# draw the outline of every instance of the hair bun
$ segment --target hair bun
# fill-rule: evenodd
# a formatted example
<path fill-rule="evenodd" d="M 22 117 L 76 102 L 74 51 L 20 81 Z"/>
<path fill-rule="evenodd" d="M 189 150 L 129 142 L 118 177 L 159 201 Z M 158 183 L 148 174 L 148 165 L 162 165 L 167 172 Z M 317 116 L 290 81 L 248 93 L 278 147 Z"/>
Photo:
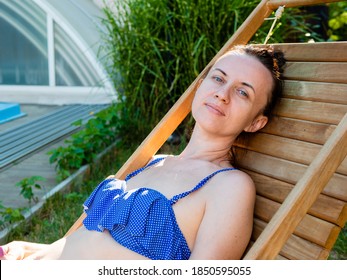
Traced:
<path fill-rule="evenodd" d="M 285 56 L 283 52 L 279 50 L 274 50 L 273 53 L 273 57 L 275 61 L 274 61 L 277 65 L 278 71 L 281 73 L 283 73 L 283 68 L 286 63 L 286 61 Z"/>

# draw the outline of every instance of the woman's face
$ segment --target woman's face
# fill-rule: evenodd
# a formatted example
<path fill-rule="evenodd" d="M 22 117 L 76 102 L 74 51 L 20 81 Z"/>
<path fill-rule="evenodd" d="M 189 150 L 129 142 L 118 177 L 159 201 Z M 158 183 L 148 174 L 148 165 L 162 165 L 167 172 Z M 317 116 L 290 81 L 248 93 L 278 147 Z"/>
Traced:
<path fill-rule="evenodd" d="M 229 53 L 220 58 L 214 65 L 205 79 L 201 81 L 194 98 L 192 106 L 192 113 L 197 125 L 201 126 L 206 130 L 217 135 L 235 138 L 243 131 L 252 132 L 259 130 L 267 123 L 267 117 L 263 116 L 262 112 L 266 104 L 273 85 L 271 74 L 267 68 L 259 61 L 255 58 L 246 54 L 233 53 Z"/>

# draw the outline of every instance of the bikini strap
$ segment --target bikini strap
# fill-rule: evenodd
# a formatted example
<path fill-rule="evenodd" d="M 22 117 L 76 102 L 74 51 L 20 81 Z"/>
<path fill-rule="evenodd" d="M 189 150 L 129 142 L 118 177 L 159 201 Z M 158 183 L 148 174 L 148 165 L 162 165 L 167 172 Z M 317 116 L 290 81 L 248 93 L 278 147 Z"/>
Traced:
<path fill-rule="evenodd" d="M 176 195 L 171 198 L 170 201 L 171 205 L 175 204 L 177 201 L 185 197 L 191 193 L 199 189 L 205 185 L 212 177 L 221 172 L 223 172 L 233 170 L 238 170 L 235 168 L 226 168 L 218 170 L 207 176 L 198 183 L 195 187 L 190 190 Z"/>
<path fill-rule="evenodd" d="M 146 165 L 145 166 L 134 171 L 130 173 L 125 177 L 125 181 L 127 181 L 133 177 L 137 175 L 146 169 L 165 159 L 165 157 L 160 157 L 158 158 L 157 158 L 150 162 Z"/>

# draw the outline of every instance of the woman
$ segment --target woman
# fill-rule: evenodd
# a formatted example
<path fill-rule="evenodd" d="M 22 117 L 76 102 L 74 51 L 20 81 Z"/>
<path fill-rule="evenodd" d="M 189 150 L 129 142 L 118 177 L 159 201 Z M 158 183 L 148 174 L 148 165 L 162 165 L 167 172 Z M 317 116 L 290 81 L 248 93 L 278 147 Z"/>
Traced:
<path fill-rule="evenodd" d="M 218 59 L 204 79 L 200 80 L 192 105 L 192 114 L 196 122 L 190 141 L 181 154 L 177 156 L 157 156 L 146 166 L 128 175 L 124 181 L 109 177 L 97 187 L 85 203 L 87 216 L 82 227 L 69 236 L 47 245 L 24 242 L 12 242 L 2 247 L 2 259 L 133 259 L 240 259 L 249 241 L 252 230 L 255 195 L 254 183 L 247 174 L 233 167 L 230 150 L 235 142 L 242 133 L 255 132 L 264 127 L 268 121 L 270 112 L 281 93 L 281 68 L 284 63 L 283 54 L 270 49 L 251 46 L 237 46 Z"/>

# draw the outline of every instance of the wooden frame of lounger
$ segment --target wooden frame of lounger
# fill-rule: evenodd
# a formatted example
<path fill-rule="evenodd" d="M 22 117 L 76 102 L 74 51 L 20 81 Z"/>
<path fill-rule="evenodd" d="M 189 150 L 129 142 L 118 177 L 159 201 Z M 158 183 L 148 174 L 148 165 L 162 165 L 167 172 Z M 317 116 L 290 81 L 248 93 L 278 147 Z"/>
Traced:
<path fill-rule="evenodd" d="M 272 259 L 277 258 L 282 248 L 288 239 L 293 233 L 300 222 L 305 216 L 346 156 L 347 152 L 347 111 L 343 106 L 344 115 L 328 139 L 288 195 L 257 238 L 255 242 L 250 245 L 243 259 Z M 238 44 L 247 44 L 266 18 L 281 5 L 287 8 L 325 3 L 340 2 L 336 0 L 288 0 L 284 1 L 276 0 L 262 0 L 256 8 L 232 37 L 227 42 L 190 86 L 176 103 L 116 174 L 117 178 L 124 178 L 126 174 L 146 164 L 150 159 L 160 148 L 189 113 L 197 82 L 212 64 L 232 46 Z M 340 216 L 340 223 L 342 228 L 347 218 L 347 209 L 345 201 Z M 77 229 L 81 224 L 85 216 L 83 213 L 68 232 L 67 235 Z M 327 258 L 329 249 L 333 244 L 329 244 L 328 249 L 313 258 Z M 339 57 L 345 50 L 346 44 L 343 44 L 335 56 Z M 320 49 L 328 56 L 334 55 L 323 45 Z M 299 53 L 302 46 L 293 44 L 292 51 Z M 339 230 L 335 229 L 331 243 L 335 243 Z M 347 64 L 344 62 L 342 72 L 347 73 Z M 345 54 L 343 59 L 347 62 L 347 57 Z"/>

